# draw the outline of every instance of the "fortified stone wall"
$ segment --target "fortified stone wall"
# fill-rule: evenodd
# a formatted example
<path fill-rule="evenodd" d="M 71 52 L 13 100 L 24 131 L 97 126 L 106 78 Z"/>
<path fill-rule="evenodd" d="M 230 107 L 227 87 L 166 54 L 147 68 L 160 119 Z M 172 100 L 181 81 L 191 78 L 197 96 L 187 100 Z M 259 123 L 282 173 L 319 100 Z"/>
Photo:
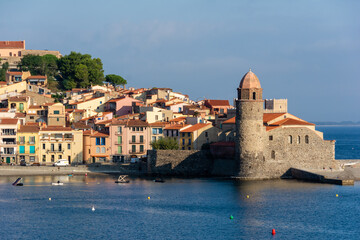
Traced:
<path fill-rule="evenodd" d="M 264 154 L 264 162 L 263 166 L 259 168 L 256 177 L 261 178 L 279 178 L 290 168 L 296 168 L 308 170 L 336 169 L 339 167 L 335 160 L 335 141 L 325 141 L 313 131 L 305 127 L 299 127 L 297 128 L 280 128 L 267 132 L 264 142 L 265 149 Z"/>
<path fill-rule="evenodd" d="M 148 162 L 147 169 L 149 174 L 176 175 L 187 176 L 185 175 L 194 176 L 205 176 L 210 174 L 212 169 L 213 162 L 211 158 L 206 151 L 192 150 L 148 150 Z"/>

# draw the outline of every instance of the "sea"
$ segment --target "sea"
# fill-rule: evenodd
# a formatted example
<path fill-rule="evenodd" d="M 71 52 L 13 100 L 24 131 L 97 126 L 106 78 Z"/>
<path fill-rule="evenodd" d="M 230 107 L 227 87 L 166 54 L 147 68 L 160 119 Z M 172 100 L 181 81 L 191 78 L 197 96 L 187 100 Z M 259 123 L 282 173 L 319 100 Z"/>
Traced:
<path fill-rule="evenodd" d="M 23 176 L 24 187 L 15 187 L 10 184 L 17 178 L 0 176 L 0 239 L 175 239 L 311 239 L 360 239 L 360 185 L 357 181 L 354 186 L 342 186 L 301 182 L 296 180 L 280 180 L 237 182 L 231 180 L 218 178 L 199 178 L 195 179 L 167 178 L 164 183 L 155 182 L 150 178 L 131 178 L 128 184 L 115 184 L 116 175 L 100 176 L 75 176 Z M 352 126 L 341 127 L 329 126 L 319 126 L 318 130 L 324 132 L 324 138 L 336 140 L 336 159 L 360 159 L 360 127 Z M 63 181 L 64 186 L 52 186 L 51 182 Z"/>

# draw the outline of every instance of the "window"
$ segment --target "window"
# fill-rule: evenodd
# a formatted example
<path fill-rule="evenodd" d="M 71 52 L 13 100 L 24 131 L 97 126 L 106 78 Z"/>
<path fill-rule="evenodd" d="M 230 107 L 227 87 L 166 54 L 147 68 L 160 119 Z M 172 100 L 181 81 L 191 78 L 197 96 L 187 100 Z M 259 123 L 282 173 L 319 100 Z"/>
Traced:
<path fill-rule="evenodd" d="M 55 156 L 53 155 L 51 155 L 51 162 L 54 162 L 55 158 Z"/>
<path fill-rule="evenodd" d="M 158 119 L 158 115 L 155 115 L 155 121 L 159 120 Z"/>
<path fill-rule="evenodd" d="M 140 145 L 140 152 L 143 152 L 144 150 L 144 145 Z"/>
<path fill-rule="evenodd" d="M 102 137 L 101 140 L 101 145 L 105 145 L 105 137 Z"/>
<path fill-rule="evenodd" d="M 97 137 L 96 140 L 96 145 L 100 145 L 100 138 Z"/>
<path fill-rule="evenodd" d="M 35 144 L 35 138 L 36 137 L 33 136 L 29 137 L 29 144 Z"/>
<path fill-rule="evenodd" d="M 70 150 L 71 148 L 71 144 L 67 144 L 67 149 Z"/>
<path fill-rule="evenodd" d="M 35 160 L 35 156 L 31 156 L 29 157 L 30 161 L 30 162 L 34 162 Z"/>
<path fill-rule="evenodd" d="M 118 136 L 118 144 L 122 144 L 122 136 Z"/>
<path fill-rule="evenodd" d="M 58 150 L 61 151 L 62 151 L 62 144 L 60 142 L 58 145 Z"/>
<path fill-rule="evenodd" d="M 46 148 L 45 144 L 42 144 L 42 149 L 44 150 Z"/>
<path fill-rule="evenodd" d="M 34 116 L 30 116 L 30 119 L 33 120 L 34 120 Z"/>
<path fill-rule="evenodd" d="M 140 143 L 143 143 L 144 142 L 144 138 L 141 134 L 140 139 Z"/>
<path fill-rule="evenodd" d="M 163 129 L 161 128 L 159 128 L 158 131 L 159 134 L 162 134 L 163 133 Z"/>
<path fill-rule="evenodd" d="M 19 104 L 19 109 L 20 111 L 24 110 L 24 104 L 22 103 Z"/>
<path fill-rule="evenodd" d="M 57 122 L 59 122 L 59 118 L 57 118 Z"/>
<path fill-rule="evenodd" d="M 135 153 L 136 151 L 136 145 L 132 145 L 132 152 Z"/>
<path fill-rule="evenodd" d="M 188 150 L 191 150 L 191 147 L 188 147 Z"/>
<path fill-rule="evenodd" d="M 188 145 L 191 145 L 191 139 L 188 139 Z"/>
<path fill-rule="evenodd" d="M 185 150 L 185 147 L 182 147 L 182 150 Z"/>
<path fill-rule="evenodd" d="M 19 146 L 19 153 L 25 153 L 25 146 Z"/>
<path fill-rule="evenodd" d="M 60 114 L 60 111 L 58 110 L 54 110 L 54 114 Z"/>
<path fill-rule="evenodd" d="M 96 153 L 100 153 L 100 147 L 96 147 Z"/>
<path fill-rule="evenodd" d="M 273 136 L 271 134 L 269 137 L 270 142 L 271 141 L 273 140 Z"/>
<path fill-rule="evenodd" d="M 185 133 L 182 133 L 182 137 L 185 137 Z"/>
<path fill-rule="evenodd" d="M 305 137 L 305 143 L 308 144 L 309 144 L 309 136 L 307 134 Z"/>
<path fill-rule="evenodd" d="M 188 137 L 192 136 L 191 135 L 191 133 L 188 133 Z"/>
<path fill-rule="evenodd" d="M 140 127 L 140 131 L 143 131 L 145 129 L 142 127 Z"/>
<path fill-rule="evenodd" d="M 139 127 L 136 127 L 136 131 L 139 131 Z"/>
<path fill-rule="evenodd" d="M 135 131 L 135 127 L 132 127 L 132 131 Z"/>
<path fill-rule="evenodd" d="M 275 159 L 275 151 L 272 151 L 271 154 L 271 158 L 274 159 Z"/>
<path fill-rule="evenodd" d="M 300 144 L 300 138 L 301 140 L 300 136 L 298 136 L 297 141 L 298 144 Z"/>
<path fill-rule="evenodd" d="M 122 132 L 122 127 L 120 125 L 118 128 L 118 133 L 121 134 Z"/>
<path fill-rule="evenodd" d="M 152 138 L 152 142 L 155 142 L 156 141 L 156 137 L 154 135 Z"/>
<path fill-rule="evenodd" d="M 101 149 L 101 153 L 106 153 L 106 151 L 105 147 L 102 147 Z"/>
<path fill-rule="evenodd" d="M 118 154 L 121 154 L 122 152 L 122 146 L 118 146 Z"/>
<path fill-rule="evenodd" d="M 24 144 L 25 142 L 25 137 L 19 137 L 19 140 L 20 144 Z"/>
<path fill-rule="evenodd" d="M 208 137 L 208 132 L 205 132 L 205 137 Z"/>
<path fill-rule="evenodd" d="M 58 159 L 62 159 L 62 155 L 60 155 L 59 154 Z"/>
<path fill-rule="evenodd" d="M 156 135 L 157 133 L 158 135 L 157 129 L 155 128 L 152 129 L 152 134 Z"/>
<path fill-rule="evenodd" d="M 134 143 L 136 140 L 136 136 L 134 134 L 132 137 L 132 142 Z"/>
<path fill-rule="evenodd" d="M 289 134 L 288 139 L 289 144 L 292 144 L 292 136 L 290 135 Z"/>
<path fill-rule="evenodd" d="M 31 146 L 29 147 L 30 153 L 35 153 L 35 146 Z"/>
<path fill-rule="evenodd" d="M 253 100 L 256 100 L 256 92 L 253 92 Z"/>
<path fill-rule="evenodd" d="M 51 151 L 54 151 L 54 144 L 51 144 Z"/>
<path fill-rule="evenodd" d="M 182 139 L 182 145 L 185 145 L 185 139 Z"/>
<path fill-rule="evenodd" d="M 102 101 L 100 101 L 100 104 L 102 104 Z"/>
<path fill-rule="evenodd" d="M 42 162 L 46 162 L 46 155 L 42 155 Z"/>

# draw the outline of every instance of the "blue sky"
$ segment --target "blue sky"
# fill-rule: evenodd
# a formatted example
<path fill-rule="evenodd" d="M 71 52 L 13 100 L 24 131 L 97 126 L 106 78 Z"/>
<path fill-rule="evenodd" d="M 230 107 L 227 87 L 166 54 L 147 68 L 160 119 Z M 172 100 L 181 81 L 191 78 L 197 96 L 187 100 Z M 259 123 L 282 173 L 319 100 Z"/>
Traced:
<path fill-rule="evenodd" d="M 236 90 L 243 75 L 251 68 L 260 80 L 264 93 L 264 98 L 287 98 L 290 113 L 309 121 L 338 121 L 347 120 L 360 121 L 360 69 L 359 65 L 360 51 L 360 1 L 310 0 L 297 1 L 279 0 L 240 1 L 236 0 L 219 1 L 183 0 L 121 1 L 63 0 L 59 1 L 37 0 L 28 1 L 27 0 L 0 1 L 0 30 L 1 40 L 26 40 L 26 49 L 39 49 L 58 50 L 64 55 L 74 51 L 90 54 L 103 60 L 105 74 L 119 74 L 128 80 L 128 86 L 139 87 L 169 87 L 177 91 L 188 94 L 195 100 L 206 98 L 211 99 L 232 99 L 236 97 Z"/>

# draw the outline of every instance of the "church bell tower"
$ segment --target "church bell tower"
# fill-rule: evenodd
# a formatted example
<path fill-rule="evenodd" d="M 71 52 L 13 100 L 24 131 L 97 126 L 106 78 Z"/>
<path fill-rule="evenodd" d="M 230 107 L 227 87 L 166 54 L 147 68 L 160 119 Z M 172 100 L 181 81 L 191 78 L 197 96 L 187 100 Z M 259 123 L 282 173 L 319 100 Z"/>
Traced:
<path fill-rule="evenodd" d="M 263 155 L 264 148 L 263 143 L 264 134 L 263 119 L 263 107 L 262 90 L 259 79 L 257 77 L 250 69 L 242 78 L 238 90 L 238 97 L 236 101 L 236 140 L 235 147 L 237 164 L 236 177 L 244 179 L 253 179 L 261 177 L 260 175 L 264 160 Z"/>

